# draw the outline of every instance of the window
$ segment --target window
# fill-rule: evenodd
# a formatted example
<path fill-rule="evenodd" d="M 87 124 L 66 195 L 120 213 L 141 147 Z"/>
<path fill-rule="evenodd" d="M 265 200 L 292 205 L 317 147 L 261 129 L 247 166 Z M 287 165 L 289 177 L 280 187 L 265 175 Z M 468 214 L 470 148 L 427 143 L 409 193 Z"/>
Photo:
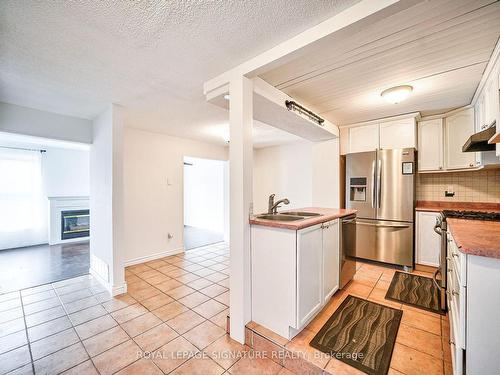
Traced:
<path fill-rule="evenodd" d="M 0 249 L 28 246 L 47 242 L 47 203 L 42 191 L 42 183 L 41 152 L 27 151 L 14 149 L 0 148 Z"/>

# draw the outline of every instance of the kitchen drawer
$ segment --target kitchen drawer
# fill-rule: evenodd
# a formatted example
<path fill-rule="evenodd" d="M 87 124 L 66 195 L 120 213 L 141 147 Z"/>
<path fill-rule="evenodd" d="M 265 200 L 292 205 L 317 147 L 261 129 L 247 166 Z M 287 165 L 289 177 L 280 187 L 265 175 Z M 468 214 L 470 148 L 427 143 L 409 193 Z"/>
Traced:
<path fill-rule="evenodd" d="M 447 275 L 447 304 L 449 312 L 450 326 L 453 319 L 453 334 L 455 345 L 460 348 L 465 349 L 466 347 L 465 337 L 466 327 L 466 318 L 465 316 L 466 312 L 465 308 L 466 294 L 466 288 L 459 284 L 458 275 L 452 265 L 448 270 Z"/>
<path fill-rule="evenodd" d="M 448 231 L 447 236 L 447 255 L 448 259 L 452 261 L 453 266 L 451 267 L 456 271 L 459 282 L 458 284 L 462 286 L 466 286 L 466 255 L 461 252 L 458 248 L 451 234 Z"/>
<path fill-rule="evenodd" d="M 456 326 L 454 318 L 454 311 L 452 307 L 447 314 L 449 314 L 450 330 L 450 338 L 449 342 L 451 354 L 453 371 L 453 375 L 462 375 L 464 370 L 463 367 L 464 350 L 456 344 Z"/>

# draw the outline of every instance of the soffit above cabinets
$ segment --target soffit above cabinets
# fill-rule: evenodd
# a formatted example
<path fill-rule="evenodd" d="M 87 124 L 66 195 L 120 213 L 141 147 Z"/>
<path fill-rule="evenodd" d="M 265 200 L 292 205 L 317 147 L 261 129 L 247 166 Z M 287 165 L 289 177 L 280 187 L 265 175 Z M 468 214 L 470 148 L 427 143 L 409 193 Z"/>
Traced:
<path fill-rule="evenodd" d="M 340 36 L 336 34 L 324 38 L 305 49 L 299 56 L 279 66 L 260 74 L 261 78 L 293 98 L 308 103 L 323 117 L 336 124 L 348 124 L 417 111 L 425 115 L 436 113 L 469 104 L 472 98 L 500 34 L 500 2 L 489 0 L 470 1 L 462 0 L 419 1 L 413 6 L 396 14 L 359 29 L 354 26 Z M 407 100 L 396 105 L 387 103 L 380 97 L 380 92 L 387 88 L 408 83 L 415 88 Z"/>

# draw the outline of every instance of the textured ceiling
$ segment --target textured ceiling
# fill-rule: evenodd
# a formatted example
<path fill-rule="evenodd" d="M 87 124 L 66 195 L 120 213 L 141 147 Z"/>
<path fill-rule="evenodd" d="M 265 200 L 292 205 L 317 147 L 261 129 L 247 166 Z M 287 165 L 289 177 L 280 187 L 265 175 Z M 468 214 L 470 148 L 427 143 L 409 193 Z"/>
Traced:
<path fill-rule="evenodd" d="M 102 111 L 108 103 L 113 102 L 126 107 L 126 126 L 201 139 L 220 141 L 214 129 L 227 121 L 227 112 L 206 102 L 202 93 L 203 82 L 344 10 L 358 0 L 259 0 L 245 1 L 183 0 L 157 1 L 79 1 L 53 0 L 49 1 L 3 0 L 0 5 L 0 101 L 91 119 Z"/>

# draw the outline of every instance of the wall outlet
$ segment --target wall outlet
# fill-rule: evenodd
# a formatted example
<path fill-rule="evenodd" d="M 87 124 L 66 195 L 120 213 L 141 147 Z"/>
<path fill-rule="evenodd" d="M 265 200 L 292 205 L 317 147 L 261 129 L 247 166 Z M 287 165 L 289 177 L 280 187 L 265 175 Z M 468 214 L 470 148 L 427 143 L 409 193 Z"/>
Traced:
<path fill-rule="evenodd" d="M 445 191 L 445 197 L 453 197 L 455 194 L 453 185 L 449 185 Z"/>

